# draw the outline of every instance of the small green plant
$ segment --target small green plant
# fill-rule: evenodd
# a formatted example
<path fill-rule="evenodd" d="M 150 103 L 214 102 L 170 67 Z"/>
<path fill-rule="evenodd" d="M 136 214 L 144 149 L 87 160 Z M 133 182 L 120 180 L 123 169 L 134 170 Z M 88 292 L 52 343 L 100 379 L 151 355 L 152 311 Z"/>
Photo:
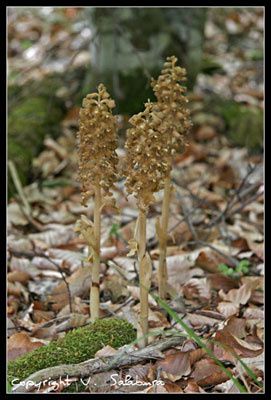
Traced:
<path fill-rule="evenodd" d="M 223 263 L 219 264 L 218 267 L 219 272 L 220 272 L 226 276 L 232 277 L 233 278 L 237 278 L 247 274 L 249 271 L 250 264 L 249 260 L 245 259 L 244 259 L 240 261 L 235 268 L 230 267 L 227 265 Z"/>
<path fill-rule="evenodd" d="M 113 223 L 109 232 L 109 236 L 112 237 L 118 238 L 120 235 L 119 231 L 120 229 L 120 225 L 117 223 Z"/>

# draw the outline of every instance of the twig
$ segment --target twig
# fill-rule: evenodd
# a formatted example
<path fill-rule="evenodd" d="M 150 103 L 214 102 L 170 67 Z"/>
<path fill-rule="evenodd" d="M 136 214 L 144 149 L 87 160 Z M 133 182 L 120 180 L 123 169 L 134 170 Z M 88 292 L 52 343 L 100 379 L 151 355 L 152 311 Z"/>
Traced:
<path fill-rule="evenodd" d="M 29 217 L 31 214 L 31 208 L 27 200 L 23 191 L 22 185 L 20 179 L 13 161 L 8 161 L 8 165 L 12 179 L 13 181 L 19 196 L 21 200 L 25 210 L 25 212 Z"/>
<path fill-rule="evenodd" d="M 29 203 L 24 193 L 22 185 L 14 163 L 10 160 L 8 163 L 9 170 L 16 189 L 20 200 L 21 200 L 21 204 L 19 201 L 18 204 L 20 209 L 22 213 L 30 224 L 34 226 L 38 231 L 42 231 L 43 230 L 43 226 L 32 218 L 32 211 Z"/>
<path fill-rule="evenodd" d="M 112 369 L 134 364 L 139 362 L 143 362 L 150 359 L 157 359 L 158 355 L 161 356 L 160 352 L 172 347 L 182 344 L 186 338 L 183 336 L 176 336 L 168 339 L 161 340 L 144 348 L 135 351 L 133 346 L 128 346 L 124 349 L 121 349 L 113 356 L 91 359 L 78 364 L 61 365 L 44 369 L 34 373 L 24 380 L 25 381 L 42 382 L 49 378 L 51 379 L 56 379 L 61 376 L 70 376 L 68 377 L 78 376 L 83 377 L 92 375 L 98 373 L 108 371 Z M 16 387 L 13 391 L 13 393 L 24 393 L 31 390 L 28 385 Z"/>

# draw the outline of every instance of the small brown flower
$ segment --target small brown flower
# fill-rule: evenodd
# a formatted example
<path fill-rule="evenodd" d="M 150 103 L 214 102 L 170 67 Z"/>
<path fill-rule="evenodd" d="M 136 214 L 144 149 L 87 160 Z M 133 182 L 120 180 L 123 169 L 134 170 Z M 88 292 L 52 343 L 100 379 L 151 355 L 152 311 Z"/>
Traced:
<path fill-rule="evenodd" d="M 110 190 L 118 178 L 117 169 L 118 157 L 115 151 L 117 147 L 117 124 L 116 117 L 112 114 L 112 110 L 115 106 L 114 100 L 112 100 L 104 85 L 100 83 L 97 93 L 88 94 L 83 100 L 82 106 L 79 116 L 79 177 L 81 184 L 82 200 L 82 204 L 85 205 L 90 196 L 93 194 L 93 188 L 98 185 L 103 189 L 105 196 L 112 196 Z"/>
<path fill-rule="evenodd" d="M 153 194 L 163 188 L 165 180 L 169 175 L 172 167 L 172 162 L 174 154 L 182 150 L 185 143 L 185 137 L 191 126 L 191 122 L 189 118 L 190 113 L 187 107 L 187 99 L 184 95 L 187 89 L 178 82 L 186 81 L 185 69 L 176 66 L 177 58 L 173 56 L 168 57 L 161 74 L 156 81 L 152 79 L 152 86 L 158 102 L 146 102 L 144 111 L 131 117 L 129 121 L 132 126 L 127 132 L 127 140 L 125 145 L 127 153 L 126 187 L 128 194 L 134 194 L 138 201 L 138 207 L 142 210 L 146 210 L 151 203 L 155 200 Z"/>
<path fill-rule="evenodd" d="M 156 108 L 157 112 L 163 113 L 163 130 L 167 137 L 167 145 L 169 156 L 168 162 L 172 162 L 172 156 L 177 152 L 181 151 L 186 143 L 185 139 L 191 127 L 190 112 L 187 106 L 188 101 L 185 95 L 187 88 L 180 83 L 186 81 L 186 70 L 176 65 L 177 59 L 175 56 L 167 57 L 167 60 L 161 73 L 157 80 L 152 79 L 151 84 L 157 99 Z"/>

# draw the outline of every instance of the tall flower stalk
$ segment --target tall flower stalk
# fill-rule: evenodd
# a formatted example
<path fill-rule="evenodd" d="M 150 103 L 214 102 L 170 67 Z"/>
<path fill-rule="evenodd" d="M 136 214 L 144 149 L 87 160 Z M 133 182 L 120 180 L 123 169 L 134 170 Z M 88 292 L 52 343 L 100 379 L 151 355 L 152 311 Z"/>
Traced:
<path fill-rule="evenodd" d="M 176 56 L 172 56 L 167 58 L 160 75 L 157 80 L 152 80 L 152 85 L 157 101 L 155 104 L 155 112 L 161 116 L 161 123 L 158 129 L 158 135 L 165 144 L 165 151 L 167 156 L 164 162 L 167 164 L 166 175 L 164 178 L 164 193 L 162 207 L 162 214 L 160 220 L 157 221 L 157 234 L 159 242 L 159 255 L 158 278 L 159 296 L 164 299 L 167 294 L 167 265 L 166 261 L 167 247 L 167 236 L 169 216 L 169 210 L 171 193 L 172 189 L 170 173 L 172 166 L 173 159 L 175 154 L 183 149 L 185 142 L 185 138 L 191 127 L 190 113 L 187 107 L 186 88 L 180 83 L 186 81 L 186 69 L 176 66 L 177 60 Z"/>
<path fill-rule="evenodd" d="M 147 337 L 148 331 L 148 295 L 151 284 L 151 277 L 152 267 L 150 257 L 146 250 L 146 218 L 149 206 L 155 202 L 154 193 L 163 188 L 164 177 L 168 174 L 167 151 L 165 146 L 164 137 L 159 137 L 159 128 L 162 128 L 162 113 L 155 111 L 156 104 L 149 102 L 145 104 L 145 111 L 133 116 L 129 121 L 132 126 L 127 132 L 127 138 L 125 146 L 127 151 L 126 164 L 126 187 L 127 193 L 135 195 L 139 211 L 137 220 L 135 238 L 130 241 L 131 251 L 131 255 L 137 251 L 139 267 L 140 291 L 140 317 L 138 331 L 138 336 L 144 336 L 140 343 L 142 346 L 147 345 L 148 341 Z"/>
<path fill-rule="evenodd" d="M 115 151 L 117 147 L 117 124 L 116 117 L 112 114 L 112 110 L 115 106 L 114 100 L 112 100 L 104 85 L 100 83 L 97 93 L 88 94 L 83 100 L 82 106 L 79 116 L 79 177 L 81 184 L 82 204 L 86 206 L 90 197 L 94 195 L 94 222 L 82 215 L 77 224 L 77 229 L 88 243 L 89 249 L 89 261 L 92 262 L 92 267 L 90 295 L 90 312 L 91 320 L 93 321 L 99 318 L 99 307 L 100 301 L 99 297 L 100 287 L 99 277 L 100 269 L 100 248 L 101 226 L 101 212 L 104 205 L 110 205 L 115 206 L 114 198 L 110 190 L 113 188 L 114 183 L 118 178 L 117 170 L 118 158 Z"/>

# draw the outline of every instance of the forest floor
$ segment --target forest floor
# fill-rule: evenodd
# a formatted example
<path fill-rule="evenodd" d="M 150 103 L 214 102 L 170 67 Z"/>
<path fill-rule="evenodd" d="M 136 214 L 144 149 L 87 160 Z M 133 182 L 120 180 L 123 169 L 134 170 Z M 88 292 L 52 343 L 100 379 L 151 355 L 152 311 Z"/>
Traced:
<path fill-rule="evenodd" d="M 261 153 L 252 154 L 245 148 L 235 146 L 213 125 L 206 121 L 195 125 L 191 134 L 188 146 L 184 153 L 176 156 L 172 174 L 174 190 L 171 199 L 167 254 L 169 293 L 167 305 L 205 343 L 209 343 L 215 356 L 242 384 L 249 393 L 262 393 L 264 354 L 264 308 L 263 222 L 264 214 L 263 157 Z M 14 164 L 10 163 L 10 174 L 18 193 L 8 203 L 8 292 L 7 304 L 8 324 L 8 358 L 12 360 L 63 335 L 67 331 L 89 323 L 89 290 L 91 278 L 87 244 L 75 232 L 76 222 L 82 214 L 93 220 L 93 201 L 87 208 L 80 205 L 81 197 L 77 174 L 77 153 L 78 107 L 72 107 L 61 124 L 59 139 L 45 138 L 43 151 L 32 162 L 37 179 L 30 185 L 22 187 Z M 163 351 L 155 360 L 151 356 L 139 362 L 117 367 L 108 372 L 96 372 L 86 392 L 190 393 L 239 393 L 239 389 L 208 353 L 200 347 L 193 337 L 188 335 L 182 343 Z M 129 249 L 128 241 L 133 238 L 138 211 L 135 200 L 125 195 L 124 180 L 116 184 L 114 195 L 120 208 L 118 215 L 110 207 L 103 209 L 101 247 L 101 295 L 100 318 L 115 316 L 126 319 L 137 328 L 139 313 L 139 279 L 136 258 L 127 256 Z M 166 337 L 171 337 L 173 330 L 187 334 L 183 326 L 150 295 L 149 300 L 149 343 L 154 344 Z M 153 266 L 151 293 L 157 293 L 157 271 L 159 252 L 155 223 L 161 212 L 162 191 L 156 194 L 157 203 L 150 208 L 147 221 L 147 247 Z M 207 84 L 215 87 L 230 86 L 225 80 L 233 81 L 237 75 L 228 73 L 218 84 L 217 77 L 200 77 L 194 94 L 189 96 L 196 112 Z M 104 385 L 111 373 L 117 373 L 119 378 L 129 375 L 135 380 L 140 379 L 145 385 L 132 386 Z M 261 87 L 247 93 L 245 101 L 262 106 Z M 102 358 L 115 353 L 112 349 L 103 348 L 96 357 Z M 122 163 L 126 154 L 121 146 L 117 151 Z M 162 379 L 165 385 L 147 385 L 155 379 Z M 239 81 L 239 89 L 248 83 Z M 47 386 L 41 391 L 50 392 L 51 388 Z M 212 23 L 208 32 L 212 35 Z M 233 21 L 229 28 L 233 29 Z"/>

